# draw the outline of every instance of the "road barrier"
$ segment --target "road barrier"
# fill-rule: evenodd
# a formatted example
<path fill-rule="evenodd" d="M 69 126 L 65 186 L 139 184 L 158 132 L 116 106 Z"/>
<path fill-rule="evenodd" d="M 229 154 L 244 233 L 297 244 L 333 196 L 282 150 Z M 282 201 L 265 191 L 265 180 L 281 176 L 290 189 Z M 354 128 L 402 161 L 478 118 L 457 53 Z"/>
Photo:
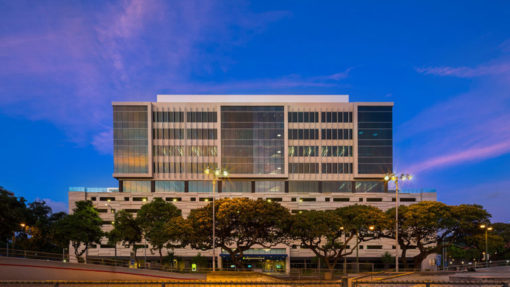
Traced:
<path fill-rule="evenodd" d="M 353 283 L 353 287 L 447 287 L 470 286 L 478 286 L 501 287 L 509 287 L 509 284 L 504 282 L 492 282 L 470 281 L 355 281 Z"/>
<path fill-rule="evenodd" d="M 347 284 L 340 282 L 258 282 L 215 282 L 203 281 L 199 282 L 179 281 L 0 281 L 0 286 L 4 287 L 87 287 L 169 287 L 347 287 Z"/>

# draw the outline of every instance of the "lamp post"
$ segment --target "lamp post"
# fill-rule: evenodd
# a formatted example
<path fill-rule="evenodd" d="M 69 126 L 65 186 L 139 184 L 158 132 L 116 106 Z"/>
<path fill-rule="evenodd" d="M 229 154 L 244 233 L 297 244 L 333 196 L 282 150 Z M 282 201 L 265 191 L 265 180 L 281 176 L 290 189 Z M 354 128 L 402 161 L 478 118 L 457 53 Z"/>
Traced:
<path fill-rule="evenodd" d="M 112 207 L 109 203 L 105 203 L 105 206 L 109 207 L 112 212 L 113 210 L 114 216 L 114 221 L 112 221 L 112 225 L 115 224 L 116 216 L 116 210 L 112 208 Z M 114 250 L 115 267 L 117 264 L 117 243 L 115 240 L 114 245 L 115 243 Z M 110 202 L 110 199 L 106 200 L 109 202 Z"/>
<path fill-rule="evenodd" d="M 395 258 L 395 272 L 399 272 L 399 245 L 398 238 L 399 234 L 398 229 L 399 231 L 398 214 L 399 200 L 398 196 L 399 192 L 399 179 L 403 181 L 410 180 L 412 179 L 412 175 L 406 174 L 400 174 L 390 173 L 385 175 L 384 180 L 387 182 L 391 181 L 395 182 L 396 191 L 395 202 L 395 245 L 396 249 Z"/>
<path fill-rule="evenodd" d="M 212 179 L 212 215 L 212 252 L 213 250 L 212 262 L 213 272 L 217 271 L 216 270 L 216 247 L 215 242 L 216 238 L 215 231 L 216 220 L 215 219 L 215 191 L 216 183 L 218 179 L 227 178 L 229 174 L 227 170 L 225 169 L 218 168 L 214 169 L 208 167 L 204 170 L 204 174 L 208 176 Z"/>
<path fill-rule="evenodd" d="M 489 262 L 488 243 L 488 231 L 492 231 L 493 229 L 492 227 L 488 226 L 484 225 L 486 224 L 482 224 L 481 223 L 480 228 L 485 230 L 485 257 L 486 267 L 489 267 Z"/>

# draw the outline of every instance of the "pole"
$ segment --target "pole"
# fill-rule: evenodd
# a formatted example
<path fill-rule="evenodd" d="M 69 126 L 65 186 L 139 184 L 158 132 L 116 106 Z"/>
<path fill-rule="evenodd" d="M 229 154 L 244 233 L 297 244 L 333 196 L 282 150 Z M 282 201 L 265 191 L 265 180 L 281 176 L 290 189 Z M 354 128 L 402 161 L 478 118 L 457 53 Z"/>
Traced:
<path fill-rule="evenodd" d="M 398 176 L 395 181 L 396 187 L 396 191 L 395 210 L 395 245 L 396 249 L 395 260 L 395 272 L 399 272 L 399 243 L 398 239 L 399 233 L 398 212 L 399 202 L 398 204 L 399 199 L 398 197 L 399 189 L 398 180 Z"/>
<path fill-rule="evenodd" d="M 356 234 L 356 242 L 357 240 L 356 249 L 356 273 L 359 273 L 359 242 L 360 244 L 359 237 L 359 233 L 357 229 Z"/>
<path fill-rule="evenodd" d="M 216 253 L 215 238 L 216 240 L 215 231 L 215 191 L 216 179 L 213 179 L 213 183 L 212 192 L 213 197 L 212 204 L 213 202 L 212 211 L 212 235 L 213 233 L 212 250 L 213 255 L 212 258 L 212 264 L 213 272 L 217 271 L 216 270 Z"/>
<path fill-rule="evenodd" d="M 346 256 L 348 255 L 344 255 L 343 270 L 344 275 L 346 276 L 347 274 L 347 260 Z M 343 232 L 343 237 L 344 247 L 345 252 L 346 250 L 346 243 L 345 232 Z"/>

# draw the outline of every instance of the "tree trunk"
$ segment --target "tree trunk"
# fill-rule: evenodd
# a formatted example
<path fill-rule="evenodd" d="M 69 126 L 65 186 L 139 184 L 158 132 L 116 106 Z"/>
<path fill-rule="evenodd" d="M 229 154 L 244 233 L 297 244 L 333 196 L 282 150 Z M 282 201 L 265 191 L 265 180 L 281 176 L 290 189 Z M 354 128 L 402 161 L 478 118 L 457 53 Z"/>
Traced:
<path fill-rule="evenodd" d="M 159 251 L 160 263 L 161 267 L 163 264 L 162 249 L 160 248 Z"/>
<path fill-rule="evenodd" d="M 402 248 L 401 258 L 403 265 L 404 269 L 408 269 L 408 263 L 406 258 L 407 248 Z"/>

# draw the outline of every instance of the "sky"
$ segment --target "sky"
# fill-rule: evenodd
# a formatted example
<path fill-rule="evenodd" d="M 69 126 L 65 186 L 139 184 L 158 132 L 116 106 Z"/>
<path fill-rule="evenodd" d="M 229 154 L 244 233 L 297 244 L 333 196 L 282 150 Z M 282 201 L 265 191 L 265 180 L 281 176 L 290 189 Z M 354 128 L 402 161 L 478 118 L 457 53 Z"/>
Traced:
<path fill-rule="evenodd" d="M 510 222 L 510 32 L 510 1 L 214 1 L 200 0 L 170 1 L 148 0 L 100 1 L 0 1 L 0 127 L 3 132 L 0 142 L 0 185 L 30 200 L 45 200 L 56 210 L 66 210 L 68 186 L 116 186 L 116 180 L 112 178 L 112 101 L 155 101 L 158 94 L 349 94 L 351 101 L 391 101 L 395 103 L 394 118 L 395 171 L 415 174 L 414 180 L 402 188 L 436 188 L 440 201 L 450 204 L 481 203 L 493 216 L 493 221 Z"/>

